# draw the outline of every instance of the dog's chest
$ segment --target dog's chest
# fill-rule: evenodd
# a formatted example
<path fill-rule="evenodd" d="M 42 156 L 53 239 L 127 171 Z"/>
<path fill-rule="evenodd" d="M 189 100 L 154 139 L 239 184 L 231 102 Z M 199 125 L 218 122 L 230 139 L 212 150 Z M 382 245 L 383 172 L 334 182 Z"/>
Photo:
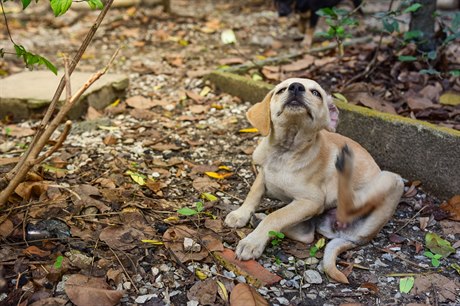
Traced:
<path fill-rule="evenodd" d="M 275 158 L 264 165 L 263 170 L 264 172 L 266 189 L 269 196 L 285 201 L 289 201 L 297 197 L 305 192 L 306 178 L 308 175 L 308 169 L 300 169 L 297 165 L 293 165 L 287 160 L 277 159 Z"/>

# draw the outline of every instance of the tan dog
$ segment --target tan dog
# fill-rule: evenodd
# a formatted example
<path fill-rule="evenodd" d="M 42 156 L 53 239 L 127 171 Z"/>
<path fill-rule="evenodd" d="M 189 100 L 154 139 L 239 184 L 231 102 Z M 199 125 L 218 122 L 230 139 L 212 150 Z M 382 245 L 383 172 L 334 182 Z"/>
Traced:
<path fill-rule="evenodd" d="M 259 131 L 264 137 L 253 153 L 253 161 L 260 166 L 260 171 L 243 205 L 226 216 L 225 223 L 231 227 L 242 227 L 246 225 L 265 194 L 289 203 L 266 217 L 251 234 L 239 242 L 236 252 L 238 258 L 245 260 L 260 257 L 269 239 L 268 232 L 272 230 L 282 232 L 292 239 L 307 243 L 313 242 L 315 229 L 328 238 L 332 239 L 325 248 L 324 261 L 325 272 L 334 280 L 348 284 L 348 278 L 336 268 L 336 257 L 346 250 L 368 242 L 374 237 L 392 216 L 403 191 L 403 180 L 396 174 L 381 170 L 367 151 L 351 139 L 334 133 L 335 125 L 331 118 L 334 114 L 333 107 L 330 116 L 331 98 L 314 80 L 293 78 L 284 81 L 271 90 L 263 101 L 252 106 L 247 113 L 247 118 Z"/>

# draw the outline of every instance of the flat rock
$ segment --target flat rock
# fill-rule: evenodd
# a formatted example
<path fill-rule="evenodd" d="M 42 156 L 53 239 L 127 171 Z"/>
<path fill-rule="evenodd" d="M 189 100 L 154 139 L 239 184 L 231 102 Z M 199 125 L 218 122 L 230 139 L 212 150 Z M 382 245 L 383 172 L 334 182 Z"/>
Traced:
<path fill-rule="evenodd" d="M 323 281 L 321 276 L 318 271 L 314 270 L 306 270 L 303 275 L 306 282 L 312 284 L 321 284 Z"/>
<path fill-rule="evenodd" d="M 0 84 L 0 117 L 4 117 L 8 115 L 12 115 L 14 120 L 25 119 L 34 114 L 42 112 L 49 104 L 61 79 L 62 73 L 56 76 L 49 71 L 29 71 L 12 75 L 2 80 Z M 86 113 L 88 106 L 91 106 L 98 110 L 102 109 L 124 95 L 125 89 L 129 86 L 129 81 L 127 75 L 117 74 L 105 74 L 90 87 L 82 96 L 69 113 L 69 118 L 74 119 L 80 117 Z M 71 76 L 71 85 L 72 93 L 74 93 L 89 79 L 92 73 L 74 72 Z M 59 101 L 64 102 L 65 98 L 65 89 Z"/>

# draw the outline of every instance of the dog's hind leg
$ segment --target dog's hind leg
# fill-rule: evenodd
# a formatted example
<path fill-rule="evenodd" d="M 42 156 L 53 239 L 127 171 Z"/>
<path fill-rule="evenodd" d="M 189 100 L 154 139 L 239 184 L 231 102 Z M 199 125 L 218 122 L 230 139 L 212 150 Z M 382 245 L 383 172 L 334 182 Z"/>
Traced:
<path fill-rule="evenodd" d="M 311 220 L 306 220 L 290 227 L 286 228 L 283 232 L 288 238 L 308 244 L 312 242 L 313 242 L 315 229 L 314 222 Z"/>
<path fill-rule="evenodd" d="M 337 218 L 339 222 L 346 223 L 350 222 L 358 218 L 368 214 L 378 207 L 383 206 L 392 214 L 403 192 L 403 183 L 400 176 L 391 172 L 383 171 L 369 182 L 356 193 L 351 186 L 352 182 L 351 178 L 353 173 L 353 153 L 346 144 L 337 158 L 336 165 L 338 172 L 338 191 Z"/>

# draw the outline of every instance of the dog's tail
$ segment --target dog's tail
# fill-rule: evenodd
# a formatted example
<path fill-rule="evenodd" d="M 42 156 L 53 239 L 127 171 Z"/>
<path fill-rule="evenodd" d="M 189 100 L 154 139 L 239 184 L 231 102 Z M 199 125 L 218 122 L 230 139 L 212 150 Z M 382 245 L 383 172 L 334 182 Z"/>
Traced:
<path fill-rule="evenodd" d="M 340 238 L 335 238 L 329 242 L 326 246 L 324 253 L 323 262 L 324 271 L 334 280 L 338 282 L 347 284 L 349 283 L 348 279 L 342 272 L 337 269 L 336 264 L 336 260 L 338 255 L 344 252 L 357 246 L 357 245 L 350 241 Z"/>

